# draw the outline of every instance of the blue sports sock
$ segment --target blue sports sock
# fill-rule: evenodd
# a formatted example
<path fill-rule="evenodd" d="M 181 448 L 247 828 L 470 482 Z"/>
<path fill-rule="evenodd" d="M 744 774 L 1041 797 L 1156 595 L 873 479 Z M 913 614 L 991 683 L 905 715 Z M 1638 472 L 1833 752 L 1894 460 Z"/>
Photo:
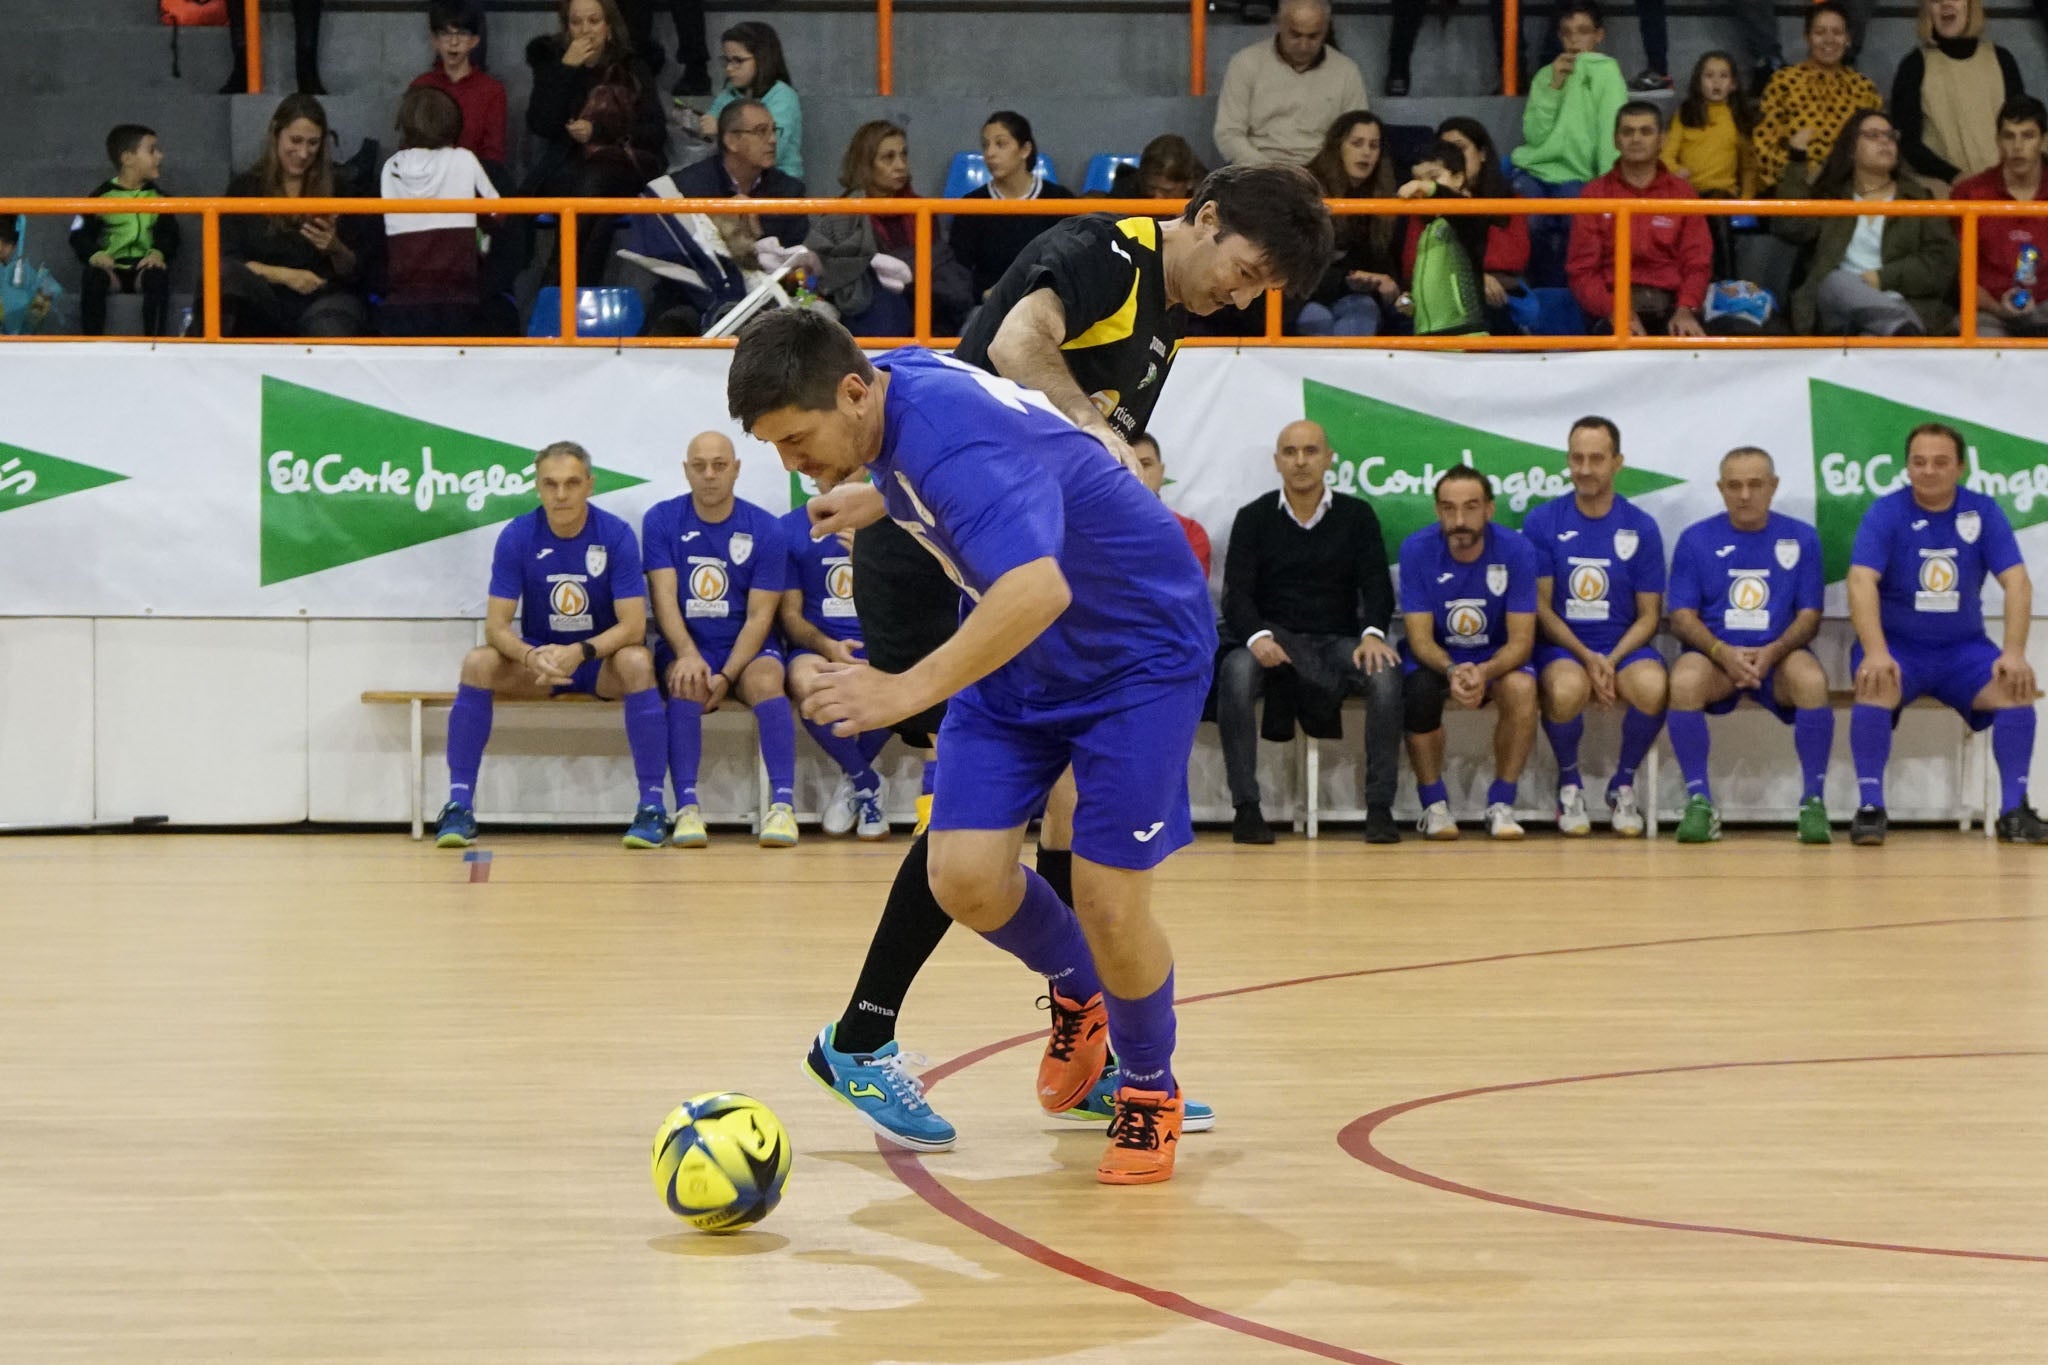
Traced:
<path fill-rule="evenodd" d="M 1630 705 L 1623 716 L 1616 772 L 1610 780 L 1609 789 L 1633 785 L 1638 768 L 1654 743 L 1665 719 L 1662 714 L 1647 714 Z"/>
<path fill-rule="evenodd" d="M 667 705 L 668 762 L 678 809 L 698 804 L 697 783 L 702 744 L 702 704 L 682 698 L 671 698 Z"/>
<path fill-rule="evenodd" d="M 924 761 L 920 784 L 920 796 L 930 796 L 934 793 L 938 769 L 938 758 L 934 756 Z"/>
<path fill-rule="evenodd" d="M 859 745 L 864 763 L 870 766 L 886 746 L 893 733 L 888 728 L 863 733 L 859 738 Z"/>
<path fill-rule="evenodd" d="M 1556 759 L 1559 771 L 1559 786 L 1583 786 L 1579 767 L 1579 749 L 1584 727 L 1583 716 L 1576 716 L 1564 722 L 1543 721 L 1543 727 Z"/>
<path fill-rule="evenodd" d="M 1834 734 L 1834 718 L 1831 708 L 1801 708 L 1795 712 L 1793 739 L 1804 782 L 1802 801 L 1823 797 Z"/>
<path fill-rule="evenodd" d="M 1418 801 L 1425 807 L 1440 802 L 1448 802 L 1447 786 L 1442 780 L 1428 783 L 1418 783 L 1417 790 Z"/>
<path fill-rule="evenodd" d="M 2030 706 L 2001 710 L 1995 713 L 1991 727 L 1991 748 L 1997 764 L 2001 786 L 2001 813 L 2026 805 L 2028 776 L 2036 735 L 2036 714 Z"/>
<path fill-rule="evenodd" d="M 666 755 L 667 732 L 661 696 L 657 690 L 651 687 L 623 697 L 624 722 L 639 790 L 639 804 L 665 808 Z"/>
<path fill-rule="evenodd" d="M 1177 1085 L 1170 1066 L 1176 1038 L 1173 972 L 1170 967 L 1164 982 L 1157 990 L 1139 999 L 1124 999 L 1108 993 L 1104 996 L 1112 1051 L 1117 1060 L 1120 1084 L 1143 1090 L 1173 1093 Z"/>
<path fill-rule="evenodd" d="M 1512 807 L 1516 802 L 1518 791 L 1518 781 L 1496 778 L 1489 785 L 1487 800 L 1489 805 L 1506 805 Z"/>
<path fill-rule="evenodd" d="M 804 725 L 816 743 L 843 771 L 857 790 L 872 791 L 878 781 L 864 755 L 859 740 L 842 738 L 833 734 L 829 725 L 821 725 L 805 719 Z"/>
<path fill-rule="evenodd" d="M 1883 807 L 1884 803 L 1884 779 L 1892 744 L 1892 711 L 1882 706 L 1858 703 L 1851 710 L 1851 749 L 1858 785 L 1858 805 Z"/>
<path fill-rule="evenodd" d="M 1702 711 L 1673 709 L 1668 715 L 1667 722 L 1671 746 L 1689 794 L 1712 800 L 1708 760 L 1710 748 L 1706 717 Z"/>
<path fill-rule="evenodd" d="M 1022 869 L 1026 887 L 1019 908 L 1003 926 L 982 935 L 992 944 L 1018 958 L 1032 971 L 1046 978 L 1064 996 L 1084 1003 L 1102 991 L 1090 950 L 1075 915 L 1048 882 L 1028 868 Z"/>
<path fill-rule="evenodd" d="M 793 718 L 786 695 L 777 694 L 752 707 L 757 723 L 760 752 L 768 774 L 771 791 L 771 803 L 793 804 L 793 786 L 795 759 Z"/>
<path fill-rule="evenodd" d="M 450 776 L 450 801 L 473 809 L 475 786 L 482 755 L 491 731 L 493 718 L 493 695 L 489 689 L 462 684 L 458 688 L 448 723 L 446 753 Z"/>

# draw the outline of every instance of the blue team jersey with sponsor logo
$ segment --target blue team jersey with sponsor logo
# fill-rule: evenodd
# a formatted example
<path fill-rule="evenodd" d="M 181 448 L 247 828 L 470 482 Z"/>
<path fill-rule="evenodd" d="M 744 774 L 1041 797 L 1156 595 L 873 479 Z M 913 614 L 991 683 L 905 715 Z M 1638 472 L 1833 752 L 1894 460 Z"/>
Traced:
<path fill-rule="evenodd" d="M 780 592 L 788 586 L 787 553 L 779 520 L 763 508 L 736 498 L 729 515 L 721 522 L 705 522 L 698 516 L 691 496 L 687 494 L 657 504 L 645 514 L 642 531 L 646 570 L 669 569 L 676 573 L 678 598 L 690 637 L 699 645 L 730 649 L 745 624 L 750 590 Z"/>
<path fill-rule="evenodd" d="M 569 644 L 597 636 L 617 624 L 615 602 L 646 596 L 639 551 L 629 523 L 597 507 L 589 506 L 582 531 L 570 538 L 556 537 L 542 508 L 515 518 L 501 532 L 495 546 L 489 596 L 521 603 L 521 636 L 530 644 Z"/>
<path fill-rule="evenodd" d="M 1405 614 L 1429 614 L 1433 622 L 1433 637 L 1455 663 L 1480 663 L 1492 657 L 1507 641 L 1507 614 L 1533 614 L 1537 608 L 1536 581 L 1541 572 L 1537 553 L 1526 537 L 1509 528 L 1488 524 L 1483 552 L 1471 564 L 1455 561 L 1440 526 L 1433 524 L 1420 528 L 1404 540 L 1399 553 L 1401 611 Z"/>
<path fill-rule="evenodd" d="M 1606 516 L 1596 519 L 1585 517 L 1569 494 L 1533 510 L 1524 522 L 1524 533 L 1537 551 L 1541 574 L 1553 578 L 1552 607 L 1585 647 L 1599 653 L 1610 653 L 1637 619 L 1636 593 L 1663 592 L 1667 580 L 1662 538 L 1654 519 L 1617 494 Z"/>
<path fill-rule="evenodd" d="M 1960 486 L 1949 509 L 1930 513 L 1916 503 L 1909 486 L 1879 498 L 1864 514 L 1853 543 L 1851 564 L 1878 571 L 1881 621 L 1888 644 L 1944 645 L 1985 635 L 1981 596 L 1984 581 L 2023 562 L 2009 519 L 1992 498 Z"/>
<path fill-rule="evenodd" d="M 862 637 L 854 603 L 852 553 L 835 535 L 814 541 L 810 534 L 811 521 L 807 509 L 799 506 L 781 519 L 788 560 L 786 589 L 801 589 L 804 619 L 834 640 L 857 640 Z"/>
<path fill-rule="evenodd" d="M 1751 532 L 1737 530 L 1725 512 L 1687 527 L 1676 541 L 1667 609 L 1697 611 L 1706 629 L 1718 639 L 1737 647 L 1761 647 L 1783 635 L 1799 611 L 1824 609 L 1824 573 L 1818 533 L 1812 525 L 1772 511 L 1764 528 Z"/>
<path fill-rule="evenodd" d="M 1022 716 L 1100 700 L 1134 684 L 1200 681 L 1210 669 L 1217 634 L 1206 582 L 1183 532 L 1167 507 L 1117 464 L 1098 441 L 1074 427 L 1039 396 L 1001 378 L 919 348 L 905 348 L 877 358 L 875 366 L 889 375 L 881 451 L 869 465 L 891 517 L 934 553 L 967 596 L 967 612 L 1002 574 L 1044 557 L 1055 558 L 1071 590 L 1071 603 L 1052 625 L 1012 660 L 976 684 L 976 695 L 984 707 Z"/>

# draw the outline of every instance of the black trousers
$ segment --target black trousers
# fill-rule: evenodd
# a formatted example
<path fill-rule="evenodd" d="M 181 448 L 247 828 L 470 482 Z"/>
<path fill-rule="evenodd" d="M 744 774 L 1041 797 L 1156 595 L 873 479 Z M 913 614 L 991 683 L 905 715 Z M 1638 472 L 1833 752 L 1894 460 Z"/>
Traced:
<path fill-rule="evenodd" d="M 1248 648 L 1237 647 L 1225 654 L 1218 668 L 1217 719 L 1233 806 L 1260 803 L 1256 766 L 1259 734 L 1255 706 L 1272 674 L 1291 670 L 1295 687 L 1330 697 L 1361 696 L 1367 705 L 1364 732 L 1364 795 L 1368 806 L 1390 806 L 1395 799 L 1403 722 L 1402 671 L 1394 666 L 1368 676 L 1352 662 L 1357 637 L 1316 635 L 1307 636 L 1276 628 L 1272 635 L 1294 662 L 1273 670 L 1260 665 Z"/>
<path fill-rule="evenodd" d="M 677 60 L 684 67 L 708 68 L 709 56 L 703 0 L 668 0 L 667 6 L 677 31 Z M 658 72 L 664 64 L 665 53 L 653 33 L 655 0 L 620 0 L 619 7 L 627 27 L 633 49 L 652 70 Z"/>
<path fill-rule="evenodd" d="M 169 294 L 169 272 L 164 269 L 144 271 L 132 266 L 117 268 L 111 281 L 106 271 L 88 266 L 84 273 L 81 294 L 82 330 L 85 335 L 100 336 L 106 333 L 107 300 L 116 287 L 124 294 L 140 293 L 143 298 L 144 334 L 152 337 L 165 335 Z"/>
<path fill-rule="evenodd" d="M 294 23 L 294 48 L 302 78 L 314 68 L 317 56 L 319 33 L 325 0 L 290 0 Z M 238 0 L 229 0 L 228 11 L 231 44 L 236 70 L 245 69 L 247 42 L 245 6 Z"/>

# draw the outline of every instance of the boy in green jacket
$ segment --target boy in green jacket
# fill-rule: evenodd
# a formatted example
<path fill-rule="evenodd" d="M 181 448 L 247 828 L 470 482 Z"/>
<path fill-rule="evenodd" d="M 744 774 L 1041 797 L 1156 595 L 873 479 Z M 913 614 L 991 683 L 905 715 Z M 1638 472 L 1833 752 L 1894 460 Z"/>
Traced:
<path fill-rule="evenodd" d="M 1602 12 L 1596 0 L 1565 0 L 1557 19 L 1562 55 L 1537 73 L 1530 86 L 1524 114 L 1524 144 L 1512 152 L 1518 190 L 1539 197 L 1575 196 L 1584 182 L 1609 171 L 1617 158 L 1612 133 L 1617 112 L 1630 97 L 1619 63 L 1598 50 L 1605 38 Z M 1538 185 L 1525 188 L 1523 181 L 1533 179 Z"/>

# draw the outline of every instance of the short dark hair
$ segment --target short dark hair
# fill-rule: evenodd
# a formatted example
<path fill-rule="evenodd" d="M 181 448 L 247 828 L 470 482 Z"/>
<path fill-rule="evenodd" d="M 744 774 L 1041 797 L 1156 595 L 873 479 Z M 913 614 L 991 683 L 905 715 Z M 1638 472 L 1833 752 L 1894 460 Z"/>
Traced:
<path fill-rule="evenodd" d="M 1655 120 L 1660 131 L 1663 127 L 1663 113 L 1659 106 L 1646 100 L 1632 99 L 1623 104 L 1617 111 L 1613 130 L 1618 136 L 1623 120 L 1633 116 L 1647 115 Z"/>
<path fill-rule="evenodd" d="M 1215 203 L 1218 236 L 1240 235 L 1259 250 L 1290 294 L 1300 295 L 1319 283 L 1334 251 L 1334 229 L 1318 183 L 1301 167 L 1277 165 L 1231 165 L 1212 172 L 1200 183 L 1182 215 L 1185 222 L 1192 224 L 1206 205 Z"/>
<path fill-rule="evenodd" d="M 432 0 L 427 9 L 427 21 L 430 32 L 437 33 L 451 29 L 478 36 L 483 36 L 485 20 L 482 8 L 475 0 Z"/>
<path fill-rule="evenodd" d="M 1996 122 L 1998 127 L 2010 123 L 2032 122 L 2040 132 L 2048 133 L 2048 107 L 2038 97 L 2022 94 L 2004 101 L 1998 112 Z"/>
<path fill-rule="evenodd" d="M 395 125 L 401 140 L 401 149 L 444 149 L 457 146 L 463 133 L 464 119 L 460 105 L 443 90 L 428 85 L 409 88 L 401 100 Z"/>
<path fill-rule="evenodd" d="M 1824 14 L 1831 14 L 1842 20 L 1843 24 L 1853 32 L 1854 27 L 1847 10 L 1838 0 L 1816 0 L 1808 9 L 1803 21 L 1803 33 L 1810 35 L 1818 19 Z"/>
<path fill-rule="evenodd" d="M 1596 415 L 1587 415 L 1580 418 L 1572 424 L 1569 435 L 1583 429 L 1601 429 L 1609 436 L 1614 452 L 1619 453 L 1622 448 L 1621 437 L 1617 424 L 1607 417 Z"/>
<path fill-rule="evenodd" d="M 1469 465 L 1457 464 L 1445 471 L 1438 479 L 1432 491 L 1432 500 L 1441 497 L 1445 486 L 1453 481 L 1468 480 L 1478 483 L 1486 501 L 1493 502 L 1495 495 L 1492 482 L 1484 473 Z"/>
<path fill-rule="evenodd" d="M 716 134 L 722 147 L 724 138 L 732 132 L 740 119 L 748 110 L 757 109 L 767 112 L 767 107 L 756 99 L 740 98 L 728 103 L 719 113 L 716 125 Z"/>
<path fill-rule="evenodd" d="M 836 406 L 839 384 L 849 373 L 870 380 L 875 371 L 848 331 L 836 321 L 819 312 L 805 309 L 776 309 L 748 323 L 739 334 L 727 382 L 729 413 L 750 434 L 754 423 L 764 415 L 790 406 L 807 411 L 827 411 Z"/>
<path fill-rule="evenodd" d="M 137 124 L 121 124 L 113 128 L 107 135 L 105 146 L 109 160 L 118 171 L 124 156 L 137 150 L 145 138 L 156 136 L 153 129 Z"/>
<path fill-rule="evenodd" d="M 1032 162 L 1031 169 L 1035 169 L 1035 159 L 1039 151 L 1030 120 L 1021 114 L 1010 110 L 998 110 L 987 117 L 980 126 L 984 129 L 991 125 L 998 125 L 1004 128 L 1020 147 L 1029 145 L 1032 151 Z"/>
<path fill-rule="evenodd" d="M 1960 431 L 1946 423 L 1929 421 L 1915 426 L 1907 435 L 1902 454 L 1909 453 L 1914 441 L 1923 436 L 1937 436 L 1945 438 L 1952 443 L 1959 464 L 1966 459 L 1967 443 Z"/>
<path fill-rule="evenodd" d="M 1578 14 L 1583 14 L 1590 18 L 1596 28 L 1604 29 L 1604 12 L 1597 0 L 1563 0 L 1556 13 L 1555 24 L 1560 30 L 1566 19 Z"/>

